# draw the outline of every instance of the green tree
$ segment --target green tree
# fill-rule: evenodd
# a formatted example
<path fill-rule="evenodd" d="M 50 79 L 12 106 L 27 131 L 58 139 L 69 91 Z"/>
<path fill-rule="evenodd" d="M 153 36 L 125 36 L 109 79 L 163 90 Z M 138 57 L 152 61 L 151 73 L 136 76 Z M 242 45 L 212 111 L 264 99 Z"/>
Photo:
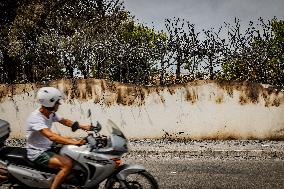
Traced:
<path fill-rule="evenodd" d="M 13 10 L 15 17 L 8 24 L 5 31 L 3 28 L 0 35 L 6 46 L 6 51 L 1 48 L 0 67 L 4 72 L 0 77 L 10 78 L 9 82 L 32 82 L 63 78 L 74 78 L 77 74 L 85 76 L 83 77 L 109 78 L 124 82 L 130 82 L 147 83 L 152 71 L 155 59 L 156 41 L 165 37 L 164 34 L 155 33 L 154 30 L 148 28 L 142 25 L 135 24 L 129 13 L 124 9 L 123 4 L 118 0 L 89 0 L 85 1 L 77 0 L 65 0 L 61 1 L 53 0 L 46 1 L 34 0 L 15 1 L 17 5 Z M 10 64 L 18 69 L 8 72 L 3 69 L 8 67 L 3 64 Z"/>
<path fill-rule="evenodd" d="M 157 58 L 158 41 L 166 41 L 166 35 L 163 33 L 155 32 L 154 30 L 140 24 L 136 24 L 133 20 L 134 19 L 130 19 L 121 24 L 117 31 L 115 40 L 112 41 L 112 52 L 111 61 L 112 59 L 111 79 L 123 82 L 142 84 L 149 84 L 149 78 L 155 73 L 154 68 L 157 63 Z"/>
<path fill-rule="evenodd" d="M 169 34 L 169 38 L 167 44 L 169 50 L 168 54 L 168 59 L 171 63 L 170 64 L 171 66 L 175 66 L 175 76 L 176 78 L 175 83 L 181 83 L 181 72 L 183 69 L 188 71 L 192 77 L 198 68 L 200 61 L 201 55 L 200 57 L 201 42 L 199 38 L 199 32 L 196 31 L 195 26 L 188 21 L 183 20 L 185 19 L 174 18 L 173 20 L 169 19 L 166 20 L 166 27 Z"/>
<path fill-rule="evenodd" d="M 271 23 L 272 31 L 274 35 L 272 39 L 271 40 L 272 46 L 271 51 L 273 51 L 273 57 L 269 59 L 268 60 L 267 64 L 269 68 L 269 75 L 268 82 L 272 84 L 277 85 L 284 86 L 284 20 L 281 20 L 273 19 Z"/>
<path fill-rule="evenodd" d="M 11 26 L 17 14 L 16 13 L 18 8 L 23 3 L 16 0 L 2 0 L 4 1 L 0 1 L 0 83 L 11 83 L 16 79 L 18 75 L 15 71 L 15 70 L 19 69 L 19 67 L 17 63 L 17 60 L 9 56 L 9 47 L 8 49 L 9 44 L 8 37 Z"/>
<path fill-rule="evenodd" d="M 10 65 L 16 69 L 3 70 L 5 74 L 1 76 L 9 78 L 9 82 L 14 82 L 25 81 L 31 82 L 68 77 L 72 79 L 76 70 L 80 72 L 86 77 L 91 73 L 91 67 L 95 60 L 94 51 L 91 47 L 97 39 L 104 38 L 111 34 L 122 21 L 126 18 L 128 13 L 122 7 L 118 0 L 100 0 L 96 1 L 90 0 L 86 1 L 74 0 L 67 1 L 67 0 L 60 1 L 54 0 L 45 1 L 35 0 L 30 1 L 26 0 L 22 1 L 15 1 L 17 5 L 12 11 L 16 14 L 13 20 L 8 23 L 8 26 L 3 29 L 1 24 L 1 39 L 4 43 L 6 48 L 1 47 L 1 65 L 7 64 L 0 68 L 10 68 L 6 65 Z M 4 2 L 4 9 L 9 7 L 9 2 Z"/>
<path fill-rule="evenodd" d="M 283 21 L 275 19 L 266 22 L 260 18 L 256 26 L 253 22 L 250 22 L 250 26 L 243 35 L 241 35 L 239 22 L 234 28 L 230 28 L 231 33 L 229 41 L 232 43 L 227 46 L 231 47 L 230 52 L 226 54 L 223 58 L 221 79 L 230 80 L 250 81 L 275 85 L 279 85 L 283 86 L 283 41 L 280 40 L 283 39 Z"/>

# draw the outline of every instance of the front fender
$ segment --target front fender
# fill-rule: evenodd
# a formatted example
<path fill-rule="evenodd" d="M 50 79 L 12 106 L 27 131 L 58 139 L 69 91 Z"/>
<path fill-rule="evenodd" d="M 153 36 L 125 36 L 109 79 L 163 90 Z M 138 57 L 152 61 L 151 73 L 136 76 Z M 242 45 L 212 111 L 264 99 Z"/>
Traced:
<path fill-rule="evenodd" d="M 116 170 L 116 172 L 114 174 L 115 177 L 120 180 L 125 180 L 126 177 L 130 174 L 134 173 L 141 172 L 145 171 L 145 168 L 143 166 L 139 165 L 131 165 L 125 164 L 121 166 Z"/>
<path fill-rule="evenodd" d="M 139 165 L 131 165 L 125 164 L 121 166 L 120 166 L 107 181 L 106 183 L 106 187 L 107 189 L 112 188 L 112 183 L 113 181 L 117 181 L 120 182 L 121 186 L 127 188 L 125 182 L 126 178 L 129 174 L 141 172 L 145 171 L 145 168 L 143 166 Z"/>

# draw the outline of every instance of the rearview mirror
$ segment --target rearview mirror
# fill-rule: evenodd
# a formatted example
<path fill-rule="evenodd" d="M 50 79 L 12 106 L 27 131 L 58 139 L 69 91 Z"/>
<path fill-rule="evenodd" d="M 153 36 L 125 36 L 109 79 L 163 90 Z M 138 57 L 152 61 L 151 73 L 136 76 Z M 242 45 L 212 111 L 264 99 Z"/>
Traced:
<path fill-rule="evenodd" d="M 97 133 L 101 131 L 102 127 L 100 123 L 98 121 L 96 125 L 94 128 L 94 132 L 96 132 Z"/>
<path fill-rule="evenodd" d="M 89 109 L 88 108 L 87 117 L 90 118 L 91 114 L 91 110 Z"/>

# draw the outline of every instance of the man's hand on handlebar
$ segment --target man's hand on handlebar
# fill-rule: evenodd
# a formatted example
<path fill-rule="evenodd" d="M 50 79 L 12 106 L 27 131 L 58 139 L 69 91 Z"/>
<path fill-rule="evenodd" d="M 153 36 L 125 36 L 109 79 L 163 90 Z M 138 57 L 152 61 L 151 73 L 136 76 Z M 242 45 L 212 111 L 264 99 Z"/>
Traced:
<path fill-rule="evenodd" d="M 80 145 L 78 146 L 86 144 L 86 140 L 84 139 L 79 139 L 81 140 L 76 140 L 74 145 Z"/>

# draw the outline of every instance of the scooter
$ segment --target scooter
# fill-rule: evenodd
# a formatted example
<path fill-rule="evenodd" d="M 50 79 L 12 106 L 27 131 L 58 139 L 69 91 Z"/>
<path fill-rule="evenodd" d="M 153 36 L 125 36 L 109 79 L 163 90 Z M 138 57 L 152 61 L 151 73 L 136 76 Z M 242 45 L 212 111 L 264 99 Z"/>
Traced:
<path fill-rule="evenodd" d="M 74 145 L 55 146 L 53 150 L 57 150 L 59 154 L 66 155 L 72 159 L 74 163 L 71 173 L 67 177 L 61 187 L 61 188 L 72 189 L 96 189 L 103 186 L 107 189 L 115 188 L 122 189 L 158 189 L 158 184 L 154 177 L 150 173 L 146 171 L 144 167 L 140 165 L 136 165 L 122 164 L 121 156 L 129 151 L 127 139 L 119 128 L 111 120 L 107 120 L 106 126 L 110 134 L 106 136 L 100 133 L 102 126 L 98 121 L 92 132 L 89 132 L 85 140 L 87 141 L 85 145 L 78 146 Z M 19 186 L 19 188 L 50 188 L 52 182 L 58 170 L 39 166 L 28 160 L 26 156 L 26 149 L 21 147 L 12 147 L 4 145 L 0 150 L 0 186 L 3 184 L 7 184 L 11 186 Z"/>

